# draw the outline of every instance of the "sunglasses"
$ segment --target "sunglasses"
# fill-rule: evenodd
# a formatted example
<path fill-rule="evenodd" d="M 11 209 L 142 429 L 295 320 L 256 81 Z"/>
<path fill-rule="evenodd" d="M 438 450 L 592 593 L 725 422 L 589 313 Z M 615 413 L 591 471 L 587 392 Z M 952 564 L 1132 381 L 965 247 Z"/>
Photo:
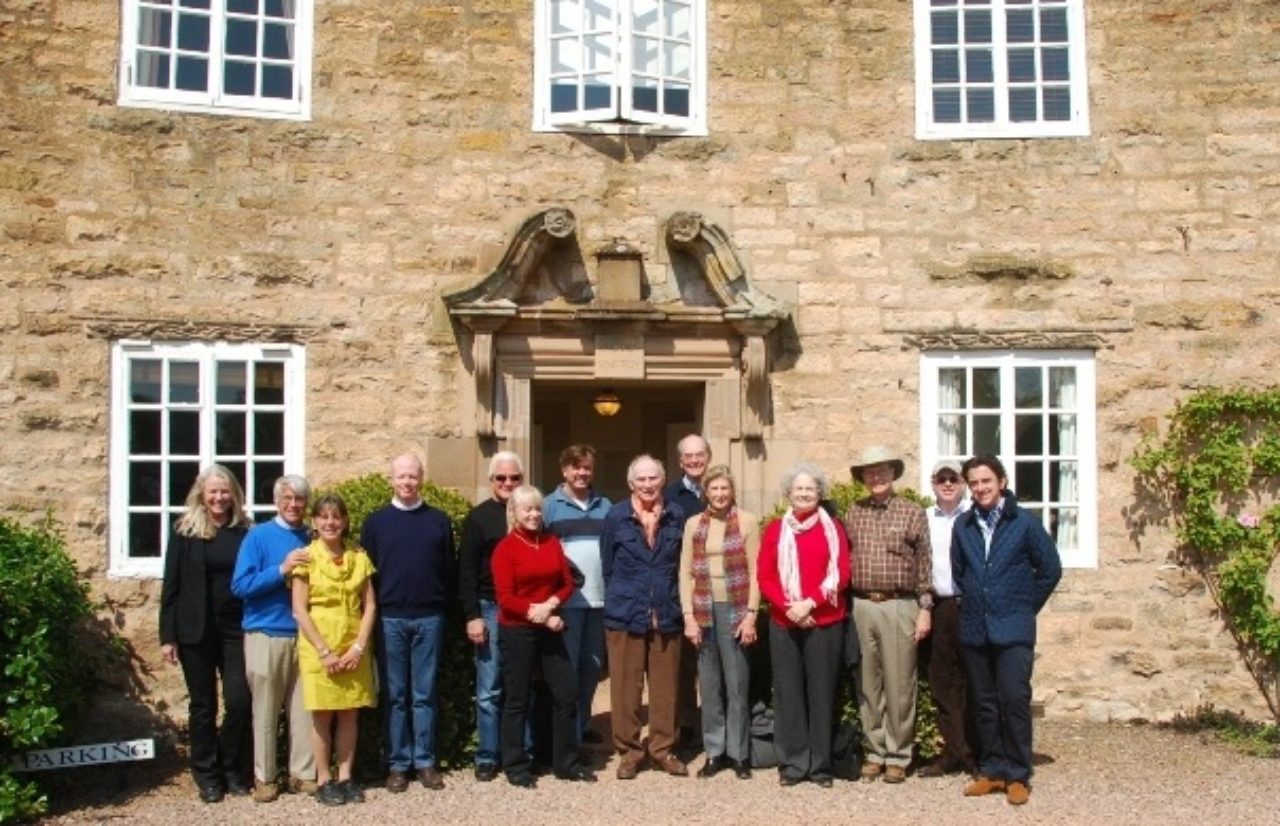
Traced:
<path fill-rule="evenodd" d="M 961 481 L 959 477 L 954 475 L 942 475 L 935 478 L 935 482 L 939 484 L 957 484 Z"/>
<path fill-rule="evenodd" d="M 521 474 L 508 475 L 496 474 L 491 478 L 495 481 L 500 483 L 513 482 L 520 482 L 523 478 Z"/>

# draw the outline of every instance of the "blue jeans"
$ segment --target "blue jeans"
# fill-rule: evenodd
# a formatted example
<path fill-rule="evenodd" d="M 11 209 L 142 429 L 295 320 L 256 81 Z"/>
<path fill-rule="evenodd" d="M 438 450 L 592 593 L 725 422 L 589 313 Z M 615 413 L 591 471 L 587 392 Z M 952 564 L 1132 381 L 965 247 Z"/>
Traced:
<path fill-rule="evenodd" d="M 476 764 L 498 765 L 500 761 L 500 730 L 502 706 L 502 676 L 498 645 L 499 629 L 497 620 L 498 610 L 496 603 L 488 600 L 480 600 L 480 606 L 487 633 L 487 643 L 474 647 L 475 677 L 475 697 L 478 745 L 475 756 Z"/>
<path fill-rule="evenodd" d="M 602 608 L 574 607 L 563 609 L 561 613 L 565 623 L 563 635 L 571 667 L 577 679 L 578 694 L 577 698 L 576 733 L 580 742 L 591 716 L 592 703 L 602 669 L 605 641 Z"/>
<path fill-rule="evenodd" d="M 435 766 L 435 728 L 437 712 L 437 673 L 444 626 L 444 614 L 437 612 L 421 618 L 382 618 L 383 653 L 382 664 L 390 770 L 402 772 Z"/>

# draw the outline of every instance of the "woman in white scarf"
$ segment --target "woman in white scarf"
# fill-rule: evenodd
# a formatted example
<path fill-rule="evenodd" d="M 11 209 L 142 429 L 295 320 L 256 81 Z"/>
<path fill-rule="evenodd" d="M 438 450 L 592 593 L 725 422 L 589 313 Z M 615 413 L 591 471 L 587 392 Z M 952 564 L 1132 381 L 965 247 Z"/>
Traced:
<path fill-rule="evenodd" d="M 822 787 L 831 787 L 831 736 L 836 688 L 842 662 L 843 628 L 847 607 L 844 595 L 850 576 L 849 546 L 842 525 L 820 505 L 828 490 L 827 476 L 813 465 L 802 463 L 792 468 L 783 478 L 782 489 L 790 504 L 785 514 L 767 526 L 762 537 L 758 566 L 760 593 L 769 602 L 774 626 L 770 644 L 774 689 L 775 743 L 779 758 L 779 782 L 789 787 L 807 778 Z"/>

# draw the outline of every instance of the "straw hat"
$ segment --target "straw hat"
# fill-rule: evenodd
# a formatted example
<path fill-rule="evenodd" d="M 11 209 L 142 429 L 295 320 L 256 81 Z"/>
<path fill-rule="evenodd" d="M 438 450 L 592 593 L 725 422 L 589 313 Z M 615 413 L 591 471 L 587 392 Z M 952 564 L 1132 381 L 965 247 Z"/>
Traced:
<path fill-rule="evenodd" d="M 895 450 L 883 445 L 877 445 L 864 449 L 858 462 L 854 463 L 849 470 L 856 480 L 861 481 L 861 474 L 864 469 L 870 466 L 880 464 L 888 464 L 892 467 L 895 481 L 904 474 L 904 463 Z"/>

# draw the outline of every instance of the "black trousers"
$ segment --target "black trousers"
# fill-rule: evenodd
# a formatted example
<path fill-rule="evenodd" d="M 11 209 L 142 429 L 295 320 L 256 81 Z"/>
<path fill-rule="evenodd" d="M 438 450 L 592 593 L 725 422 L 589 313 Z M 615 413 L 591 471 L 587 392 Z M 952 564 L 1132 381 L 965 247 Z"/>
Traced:
<path fill-rule="evenodd" d="M 769 627 L 769 640 L 774 686 L 774 742 L 778 754 L 780 775 L 797 780 L 807 777 L 817 780 L 831 777 L 831 751 L 835 693 L 842 666 L 844 622 L 807 629 Z"/>
<path fill-rule="evenodd" d="M 937 724 L 944 743 L 942 758 L 944 764 L 973 772 L 976 768 L 973 752 L 977 742 L 972 715 L 968 712 L 967 683 L 963 653 L 959 637 L 959 616 L 960 604 L 958 598 L 937 598 L 932 615 L 932 632 L 921 646 L 922 671 L 927 674 L 937 716 Z"/>
<path fill-rule="evenodd" d="M 542 627 L 507 626 L 503 625 L 498 639 L 503 685 L 503 708 L 500 740 L 504 772 L 513 777 L 528 775 L 532 768 L 532 759 L 525 748 L 525 734 L 535 670 L 539 667 L 550 690 L 552 711 L 552 763 L 554 771 L 561 774 L 571 773 L 578 768 L 576 725 L 577 682 L 562 635 Z"/>
<path fill-rule="evenodd" d="M 251 697 L 245 671 L 244 642 L 241 635 L 227 633 L 211 628 L 200 644 L 178 644 L 178 654 L 189 695 L 189 723 L 191 770 L 197 785 L 222 787 L 228 777 L 247 783 L 252 768 Z M 225 714 L 221 731 L 217 726 L 219 673 L 221 677 Z"/>
<path fill-rule="evenodd" d="M 1031 775 L 1032 759 L 1031 680 L 1035 651 L 1031 645 L 986 646 L 964 646 L 964 656 L 969 679 L 970 697 L 980 748 L 978 766 L 981 773 L 987 777 L 1027 783 Z"/>

